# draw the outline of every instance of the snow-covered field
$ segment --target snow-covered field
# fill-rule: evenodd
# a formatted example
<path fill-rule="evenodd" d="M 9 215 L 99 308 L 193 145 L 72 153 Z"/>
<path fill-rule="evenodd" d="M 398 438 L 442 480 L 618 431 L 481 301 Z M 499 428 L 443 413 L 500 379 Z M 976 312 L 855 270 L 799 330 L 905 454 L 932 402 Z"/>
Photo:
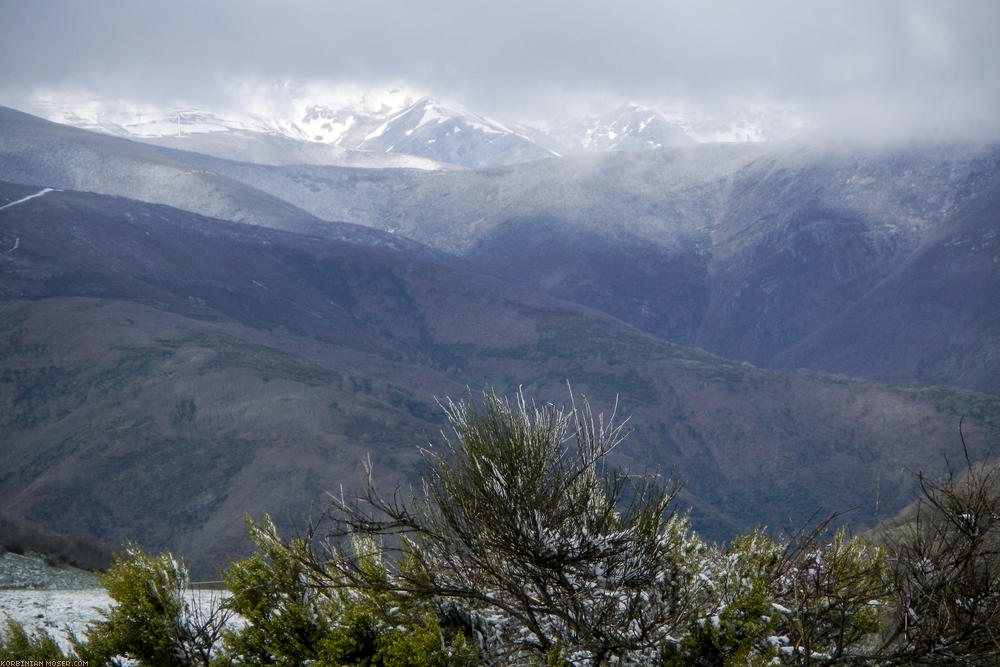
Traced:
<path fill-rule="evenodd" d="M 68 629 L 81 636 L 86 625 L 99 617 L 97 608 L 107 608 L 111 601 L 104 589 L 57 590 L 0 589 L 0 614 L 7 616 L 20 623 L 27 629 L 44 629 L 60 642 L 64 649 L 68 647 Z"/>
<path fill-rule="evenodd" d="M 103 588 L 90 589 L 64 590 L 0 589 L 0 617 L 5 623 L 7 616 L 20 623 L 28 630 L 44 629 L 58 641 L 64 650 L 69 648 L 69 630 L 82 638 L 84 629 L 89 622 L 100 619 L 98 609 L 106 609 L 112 602 Z M 206 608 L 228 591 L 215 590 L 197 590 L 190 593 L 192 601 Z"/>

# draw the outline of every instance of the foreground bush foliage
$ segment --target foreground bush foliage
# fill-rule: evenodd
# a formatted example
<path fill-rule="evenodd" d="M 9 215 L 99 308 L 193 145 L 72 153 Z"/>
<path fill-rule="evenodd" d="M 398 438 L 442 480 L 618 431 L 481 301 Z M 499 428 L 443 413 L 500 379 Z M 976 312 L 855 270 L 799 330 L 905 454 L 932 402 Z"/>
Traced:
<path fill-rule="evenodd" d="M 127 558 L 117 557 L 114 565 L 98 579 L 116 604 L 101 613 L 103 618 L 87 627 L 84 641 L 75 641 L 75 649 L 80 658 L 99 665 L 114 664 L 124 657 L 141 665 L 173 666 L 210 665 L 217 650 L 222 631 L 231 613 L 216 602 L 203 607 L 192 600 L 187 567 L 181 560 L 168 553 L 156 557 L 148 556 L 133 544 L 128 544 L 125 551 Z"/>
<path fill-rule="evenodd" d="M 7 617 L 5 630 L 0 633 L 0 660 L 28 660 L 37 661 L 66 659 L 56 640 L 44 629 L 29 634 L 22 626 L 11 619 Z"/>
<path fill-rule="evenodd" d="M 446 402 L 450 430 L 438 444 L 423 451 L 426 468 L 421 492 L 387 497 L 378 492 L 370 470 L 365 494 L 333 499 L 323 522 L 310 524 L 300 539 L 284 540 L 268 517 L 247 523 L 257 553 L 231 565 L 224 578 L 230 594 L 221 604 L 192 605 L 186 567 L 171 554 L 150 557 L 131 545 L 101 580 L 116 603 L 74 643 L 75 654 L 92 664 L 187 665 L 368 665 L 372 666 L 543 665 L 636 665 L 995 664 L 1000 644 L 1000 467 L 972 466 L 963 477 L 937 482 L 921 477 L 924 495 L 911 514 L 873 541 L 827 530 L 828 521 L 793 539 L 779 540 L 757 530 L 723 547 L 702 541 L 672 504 L 678 487 L 651 476 L 634 476 L 606 468 L 607 456 L 625 435 L 624 423 L 594 415 L 587 403 L 567 409 L 533 405 L 519 394 L 512 401 L 486 392 L 480 404 Z M 0 657 L 62 657 L 53 639 L 10 623 L 0 639 Z"/>
<path fill-rule="evenodd" d="M 309 549 L 303 539 L 282 543 L 272 523 L 267 518 L 259 525 L 248 521 L 251 536 L 259 551 L 248 559 L 234 564 L 224 578 L 233 595 L 227 606 L 247 621 L 242 627 L 225 632 L 224 643 L 227 653 L 235 663 L 257 665 L 297 665 L 313 662 L 324 665 L 376 665 L 388 667 L 474 664 L 476 649 L 459 630 L 443 621 L 429 599 L 423 599 L 390 590 L 385 584 L 387 576 L 384 564 L 371 557 L 359 565 L 369 587 L 336 586 L 323 574 L 322 586 L 302 562 Z"/>
<path fill-rule="evenodd" d="M 372 481 L 364 498 L 334 500 L 332 538 L 355 537 L 344 545 L 327 542 L 326 549 L 301 558 L 320 586 L 390 591 L 445 601 L 473 632 L 485 659 L 504 665 L 543 659 L 556 647 L 571 662 L 601 663 L 633 656 L 649 661 L 673 629 L 687 620 L 699 587 L 699 542 L 691 538 L 687 518 L 669 509 L 676 488 L 604 469 L 605 456 L 622 440 L 623 425 L 595 417 L 586 404 L 581 411 L 532 406 L 520 395 L 513 404 L 489 393 L 481 409 L 462 402 L 445 405 L 453 433 L 423 453 L 427 467 L 423 494 L 405 499 L 380 497 Z M 364 568 L 371 559 L 387 564 L 383 578 L 373 581 Z"/>

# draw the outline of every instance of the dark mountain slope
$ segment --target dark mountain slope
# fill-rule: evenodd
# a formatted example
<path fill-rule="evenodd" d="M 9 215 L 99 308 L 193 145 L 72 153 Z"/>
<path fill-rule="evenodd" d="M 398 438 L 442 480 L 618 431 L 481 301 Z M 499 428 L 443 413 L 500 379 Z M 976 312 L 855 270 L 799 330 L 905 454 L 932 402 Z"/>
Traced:
<path fill-rule="evenodd" d="M 508 219 L 466 255 L 474 265 L 514 282 L 606 312 L 646 331 L 654 331 L 665 338 L 683 340 L 699 323 L 711 297 L 707 261 L 697 252 L 670 249 L 644 240 L 636 236 L 623 234 L 612 240 L 597 230 L 578 229 L 564 220 L 542 217 Z"/>
<path fill-rule="evenodd" d="M 782 351 L 837 319 L 841 313 L 905 263 L 922 244 L 950 223 L 1000 172 L 1000 154 L 995 147 L 936 146 L 888 151 L 807 151 L 760 158 L 733 175 L 730 193 L 719 223 L 713 228 L 712 299 L 698 330 L 689 341 L 732 357 L 770 365 Z M 917 374 L 908 378 L 930 380 Z M 927 350 L 912 350 L 918 356 Z"/>
<path fill-rule="evenodd" d="M 875 337 L 856 339 L 861 330 L 833 332 L 843 313 L 911 261 L 920 248 L 957 220 L 971 201 L 984 195 L 1000 170 L 1000 150 L 996 146 L 932 145 L 889 149 L 727 146 L 706 146 L 529 163 L 501 169 L 447 173 L 381 172 L 315 167 L 264 167 L 172 154 L 283 197 L 323 218 L 352 220 L 415 239 L 466 258 L 487 272 L 609 313 L 655 335 L 761 365 L 784 369 L 792 357 L 817 370 L 866 369 L 885 338 L 904 340 L 912 321 L 886 322 Z M 913 340 L 906 354 L 927 362 L 905 364 L 899 380 L 947 383 L 1000 394 L 1000 380 L 948 371 L 932 360 L 939 353 L 931 337 Z M 983 275 L 956 272 L 924 278 L 932 283 L 952 282 L 942 289 L 973 295 Z M 934 321 L 947 318 L 941 303 L 910 290 L 908 308 Z M 792 351 L 823 330 L 831 332 L 822 339 L 837 349 L 798 358 Z M 993 302 L 965 300 L 972 312 L 987 310 Z M 959 333 L 954 342 L 980 337 L 978 331 Z M 1000 335 L 1000 330 L 981 331 L 988 338 Z M 958 354 L 974 356 L 974 346 Z M 824 358 L 844 360 L 827 366 Z"/>
<path fill-rule="evenodd" d="M 852 304 L 836 319 L 779 356 L 778 363 L 789 368 L 804 366 L 893 381 L 916 377 L 940 384 L 956 384 L 999 394 L 1000 362 L 1000 174 L 991 186 L 969 200 L 961 213 L 931 236 L 903 264 Z"/>
<path fill-rule="evenodd" d="M 620 413 L 632 415 L 635 431 L 617 455 L 619 464 L 677 472 L 687 483 L 683 502 L 694 504 L 697 525 L 719 539 L 760 522 L 775 527 L 802 520 L 817 508 L 859 507 L 849 518 L 859 526 L 897 510 L 913 497 L 909 468 L 932 469 L 941 464 L 940 451 L 956 441 L 958 416 L 966 415 L 966 433 L 978 457 L 999 434 L 1000 400 L 977 394 L 768 373 L 648 336 L 608 316 L 465 270 L 388 249 L 209 219 L 162 206 L 90 194 L 55 191 L 0 210 L 0 449 L 0 511 L 65 532 L 85 531 L 111 543 L 132 536 L 148 547 L 180 549 L 204 573 L 246 548 L 241 517 L 270 510 L 286 528 L 301 524 L 313 503 L 323 503 L 324 492 L 356 484 L 361 456 L 371 453 L 380 479 L 388 488 L 412 475 L 417 447 L 435 438 L 441 422 L 434 398 L 490 384 L 507 393 L 520 385 L 540 400 L 566 401 L 565 381 L 605 410 L 621 395 Z M 0 202 L 14 202 L 38 190 L 3 184 Z"/>

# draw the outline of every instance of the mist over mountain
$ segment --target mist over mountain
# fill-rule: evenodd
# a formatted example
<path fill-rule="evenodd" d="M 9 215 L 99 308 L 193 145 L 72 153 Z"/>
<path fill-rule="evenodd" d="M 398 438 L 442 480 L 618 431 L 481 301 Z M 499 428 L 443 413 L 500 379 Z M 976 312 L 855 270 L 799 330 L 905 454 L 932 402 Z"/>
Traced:
<path fill-rule="evenodd" d="M 183 210 L 230 220 L 342 239 L 360 240 L 376 246 L 408 247 L 413 253 L 442 256 L 424 245 L 359 225 L 330 224 L 285 201 L 211 171 L 165 157 L 162 149 L 116 137 L 111 137 L 51 122 L 0 106 L 0 177 L 18 183 L 31 184 L 41 182 L 55 188 L 78 189 L 176 206 Z"/>
<path fill-rule="evenodd" d="M 132 109 L 129 104 L 92 101 L 38 103 L 39 112 L 49 119 L 90 130 L 239 161 L 274 164 L 320 164 L 376 168 L 395 167 L 441 169 L 449 166 L 494 167 L 575 153 L 629 151 L 696 143 L 684 128 L 697 132 L 699 120 L 670 121 L 657 111 L 631 102 L 596 118 L 560 118 L 550 130 L 502 122 L 468 110 L 454 108 L 426 96 L 415 97 L 391 91 L 377 102 L 364 95 L 354 100 L 299 100 L 281 116 L 216 112 L 196 109 Z M 742 135 L 759 140 L 765 135 L 761 126 Z"/>
<path fill-rule="evenodd" d="M 628 103 L 599 117 L 587 119 L 563 120 L 549 134 L 564 147 L 563 152 L 567 154 L 589 152 L 633 151 L 695 144 L 695 139 L 685 132 L 680 122 L 676 121 L 671 122 L 658 111 L 636 103 Z"/>
<path fill-rule="evenodd" d="M 317 165 L 272 166 L 222 160 L 197 153 L 164 150 L 82 132 L 8 111 L 0 175 L 20 182 L 84 188 L 171 204 L 194 212 L 320 234 L 332 233 L 325 220 L 348 220 L 383 232 L 377 243 L 417 242 L 463 259 L 499 277 L 604 311 L 654 335 L 774 369 L 807 368 L 880 380 L 947 384 L 996 393 L 1000 374 L 992 348 L 996 335 L 995 188 L 1000 152 L 993 144 L 929 144 L 898 148 L 832 148 L 806 144 L 704 145 L 544 160 L 485 170 L 350 169 Z M 896 303 L 871 310 L 880 299 Z"/>
<path fill-rule="evenodd" d="M 548 160 L 487 170 L 453 172 L 371 171 L 315 166 L 274 167 L 221 161 L 196 155 L 171 153 L 170 157 L 224 175 L 290 201 L 321 218 L 353 221 L 412 239 L 466 259 L 499 277 L 604 311 L 652 334 L 774 369 L 808 368 L 881 380 L 946 384 L 1000 393 L 1000 370 L 995 352 L 997 300 L 995 183 L 1000 165 L 1000 148 L 993 144 L 931 144 L 894 148 L 826 147 L 795 143 L 772 145 L 706 145 Z M 879 298 L 898 301 L 897 306 L 864 310 Z M 809 341 L 825 341 L 822 350 Z"/>

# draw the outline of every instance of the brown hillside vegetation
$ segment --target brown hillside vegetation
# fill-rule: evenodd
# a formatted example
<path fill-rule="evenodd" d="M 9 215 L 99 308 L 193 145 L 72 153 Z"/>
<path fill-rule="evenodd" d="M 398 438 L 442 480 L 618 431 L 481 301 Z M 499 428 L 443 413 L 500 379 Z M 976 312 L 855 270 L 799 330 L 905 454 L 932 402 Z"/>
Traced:
<path fill-rule="evenodd" d="M 815 375 L 771 373 L 657 339 L 608 316 L 463 269 L 362 241 L 337 241 L 224 222 L 134 201 L 70 192 L 52 192 L 0 213 L 0 241 L 17 250 L 0 255 L 0 433 L 6 461 L 0 478 L 1 509 L 59 531 L 88 533 L 115 544 L 129 536 L 151 549 L 170 547 L 187 554 L 196 570 L 212 572 L 230 555 L 249 549 L 242 528 L 242 515 L 270 511 L 283 526 L 299 525 L 311 506 L 331 491 L 359 482 L 359 462 L 369 453 L 386 486 L 412 478 L 418 448 L 436 437 L 443 417 L 434 399 L 490 385 L 503 394 L 521 386 L 540 400 L 563 401 L 567 381 L 601 410 L 621 399 L 620 413 L 632 415 L 633 432 L 615 455 L 617 465 L 675 473 L 686 483 L 680 502 L 693 505 L 696 525 L 708 536 L 722 539 L 757 523 L 776 528 L 799 523 L 818 508 L 858 508 L 848 516 L 860 526 L 903 507 L 917 492 L 907 468 L 932 469 L 962 415 L 971 441 L 986 447 L 1000 427 L 1000 398 L 942 388 L 884 385 Z M 17 200 L 38 189 L 4 185 L 5 201 Z"/>

